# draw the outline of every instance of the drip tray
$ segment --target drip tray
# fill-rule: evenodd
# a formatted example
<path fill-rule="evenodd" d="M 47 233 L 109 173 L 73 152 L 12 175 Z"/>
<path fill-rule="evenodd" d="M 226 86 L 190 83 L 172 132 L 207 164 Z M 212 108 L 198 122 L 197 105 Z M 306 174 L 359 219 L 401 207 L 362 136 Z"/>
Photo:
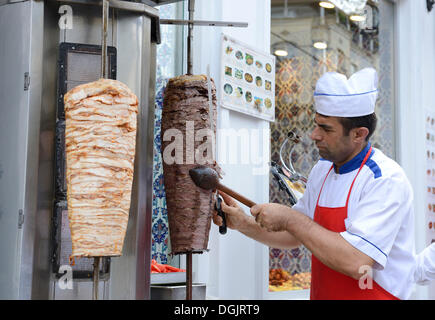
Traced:
<path fill-rule="evenodd" d="M 186 287 L 185 283 L 170 283 L 166 284 L 153 284 L 150 286 L 151 292 L 151 300 L 186 300 Z M 192 283 L 192 300 L 205 300 L 206 296 L 206 284 L 202 283 Z"/>

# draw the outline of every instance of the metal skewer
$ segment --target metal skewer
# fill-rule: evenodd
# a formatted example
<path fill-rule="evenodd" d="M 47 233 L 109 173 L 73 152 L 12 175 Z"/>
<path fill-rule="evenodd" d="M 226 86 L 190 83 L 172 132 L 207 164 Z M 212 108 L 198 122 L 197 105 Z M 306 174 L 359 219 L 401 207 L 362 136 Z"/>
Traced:
<path fill-rule="evenodd" d="M 101 78 L 107 78 L 106 64 L 107 60 L 107 32 L 108 28 L 109 6 L 109 0 L 103 0 L 102 10 L 102 34 L 101 36 L 102 40 L 102 44 L 101 65 Z"/>
<path fill-rule="evenodd" d="M 193 50 L 192 46 L 193 42 L 193 24 L 188 22 L 188 28 L 187 51 L 187 74 L 192 75 L 193 73 Z M 192 253 L 191 251 L 186 254 L 186 300 L 192 300 Z M 191 22 L 194 18 L 194 12 L 195 0 L 188 0 L 188 5 L 189 19 Z"/>
<path fill-rule="evenodd" d="M 99 273 L 101 257 L 94 257 L 93 272 L 93 300 L 98 300 L 98 296 L 99 292 L 98 293 L 99 283 Z"/>
<path fill-rule="evenodd" d="M 102 32 L 101 36 L 102 46 L 101 51 L 102 49 L 101 56 L 101 78 L 107 78 L 107 70 L 106 66 L 107 60 L 107 32 L 108 28 L 109 6 L 109 0 L 103 0 L 102 5 Z M 98 300 L 99 288 L 99 275 L 100 265 L 102 257 L 94 257 L 93 270 L 93 300 Z"/>
<path fill-rule="evenodd" d="M 193 73 L 193 50 L 192 46 L 193 42 L 193 28 L 194 24 L 189 21 L 193 21 L 194 17 L 194 12 L 195 0 L 189 0 L 188 3 L 189 20 L 188 25 L 188 29 L 187 50 L 187 74 L 192 75 Z"/>
<path fill-rule="evenodd" d="M 187 258 L 186 273 L 186 300 L 192 300 L 192 252 L 188 252 L 186 258 Z"/>

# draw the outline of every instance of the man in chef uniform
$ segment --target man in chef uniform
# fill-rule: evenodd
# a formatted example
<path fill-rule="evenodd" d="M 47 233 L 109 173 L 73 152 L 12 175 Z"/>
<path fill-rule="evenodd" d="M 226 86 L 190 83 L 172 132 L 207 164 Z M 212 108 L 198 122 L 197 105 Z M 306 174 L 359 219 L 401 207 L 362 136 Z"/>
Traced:
<path fill-rule="evenodd" d="M 321 158 L 311 171 L 304 196 L 292 207 L 271 203 L 257 205 L 251 208 L 251 216 L 246 215 L 233 198 L 223 193 L 224 202 L 221 207 L 226 214 L 228 227 L 238 230 L 244 234 L 271 247 L 290 249 L 302 244 L 312 252 L 312 262 L 311 299 L 408 299 L 413 289 L 415 267 L 413 193 L 410 184 L 402 168 L 395 162 L 370 144 L 369 139 L 376 127 L 375 105 L 377 94 L 377 75 L 374 69 L 366 68 L 352 75 L 349 79 L 344 75 L 334 72 L 325 73 L 317 82 L 314 95 L 316 112 L 315 119 L 316 126 L 311 135 L 319 150 Z M 220 225 L 222 220 L 215 214 L 213 218 L 215 223 Z"/>

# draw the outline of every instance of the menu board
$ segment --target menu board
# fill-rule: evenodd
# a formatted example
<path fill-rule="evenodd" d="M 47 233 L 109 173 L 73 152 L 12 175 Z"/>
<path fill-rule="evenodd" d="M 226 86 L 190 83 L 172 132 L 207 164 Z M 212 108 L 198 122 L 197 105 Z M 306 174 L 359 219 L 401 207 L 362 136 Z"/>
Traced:
<path fill-rule="evenodd" d="M 429 245 L 435 241 L 435 112 L 428 110 L 426 110 L 426 152 L 426 189 L 427 187 L 426 195 L 426 237 L 427 245 Z"/>
<path fill-rule="evenodd" d="M 271 121 L 275 121 L 275 57 L 265 52 L 262 52 L 224 34 L 222 34 L 221 59 L 221 75 L 220 102 L 223 107 L 266 120 Z"/>

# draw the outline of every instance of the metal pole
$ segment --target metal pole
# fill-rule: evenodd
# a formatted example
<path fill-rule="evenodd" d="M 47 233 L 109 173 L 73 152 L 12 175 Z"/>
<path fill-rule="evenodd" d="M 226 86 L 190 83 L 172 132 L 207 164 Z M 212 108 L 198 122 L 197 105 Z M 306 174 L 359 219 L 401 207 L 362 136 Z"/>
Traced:
<path fill-rule="evenodd" d="M 187 74 L 192 75 L 193 73 L 193 50 L 192 46 L 193 42 L 193 23 L 188 23 L 188 29 L 187 50 Z M 194 12 L 195 0 L 189 0 L 188 3 L 189 21 L 193 21 L 194 19 Z"/>
<path fill-rule="evenodd" d="M 106 64 L 107 60 L 107 32 L 108 28 L 109 6 L 109 0 L 103 0 L 102 13 L 102 44 L 101 65 L 101 78 L 107 78 Z"/>
<path fill-rule="evenodd" d="M 101 257 L 94 257 L 93 272 L 93 300 L 98 300 L 98 296 L 99 280 L 99 273 Z"/>
<path fill-rule="evenodd" d="M 187 51 L 187 74 L 192 75 L 193 73 L 193 50 L 192 46 L 193 42 L 193 23 L 188 23 L 188 28 Z M 186 300 L 192 300 L 192 252 L 188 252 L 186 255 L 187 264 L 186 267 Z M 189 21 L 194 21 L 194 12 L 195 0 L 188 0 Z"/>
<path fill-rule="evenodd" d="M 192 252 L 188 252 L 186 258 L 187 262 L 186 269 L 186 300 L 192 300 Z"/>

